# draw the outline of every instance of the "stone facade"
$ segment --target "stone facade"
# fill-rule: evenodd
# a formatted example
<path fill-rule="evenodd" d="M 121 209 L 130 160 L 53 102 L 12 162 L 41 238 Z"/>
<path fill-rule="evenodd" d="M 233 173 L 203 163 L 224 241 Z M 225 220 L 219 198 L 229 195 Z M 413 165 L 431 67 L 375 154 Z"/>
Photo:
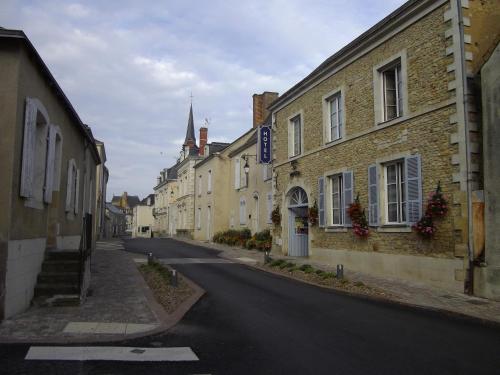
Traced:
<path fill-rule="evenodd" d="M 319 179 L 324 180 L 325 228 L 314 226 L 309 229 L 308 249 L 310 257 L 332 263 L 344 263 L 346 267 L 372 273 L 420 281 L 454 290 L 463 290 L 469 267 L 469 204 L 471 191 L 480 187 L 477 127 L 473 124 L 472 105 L 464 109 L 463 102 L 467 95 L 467 82 L 462 80 L 462 72 L 471 74 L 471 57 L 464 45 L 470 45 L 475 23 L 481 25 L 482 17 L 490 17 L 487 12 L 472 11 L 483 2 L 491 7 L 494 2 L 464 1 L 409 1 L 391 15 L 330 58 L 311 74 L 277 100 L 273 105 L 274 203 L 280 206 L 282 215 L 281 225 L 275 229 L 274 251 L 288 252 L 289 231 L 288 218 L 289 192 L 295 187 L 302 187 L 307 194 L 309 206 L 320 202 Z M 418 184 L 421 193 L 420 208 L 422 212 L 429 193 L 435 190 L 439 182 L 450 203 L 449 215 L 435 222 L 437 231 L 431 240 L 423 239 L 412 231 L 410 217 L 396 225 L 388 220 L 387 165 L 398 160 L 405 169 L 411 156 L 420 160 Z M 372 226 L 368 239 L 358 239 L 348 225 L 345 214 L 343 225 L 334 225 L 332 202 L 334 198 L 329 178 L 348 172 L 354 185 L 350 193 L 354 198 L 358 193 L 362 207 L 369 208 L 369 168 L 373 164 L 377 177 L 377 193 L 378 223 Z M 394 70 L 399 66 L 396 77 L 401 80 L 397 89 L 400 99 L 398 116 L 386 121 L 383 116 L 388 110 L 384 105 L 385 71 Z M 330 101 L 335 95 L 340 96 L 342 128 L 339 139 L 330 140 Z M 292 121 L 297 115 L 301 120 L 301 152 L 296 156 L 291 156 Z M 498 35 L 498 27 L 490 24 L 489 32 Z M 488 41 L 482 40 L 477 47 L 486 50 Z M 465 35 L 461 27 L 461 19 L 466 26 Z M 476 18 L 463 16 L 471 11 Z M 467 142 L 466 133 L 473 141 Z"/>

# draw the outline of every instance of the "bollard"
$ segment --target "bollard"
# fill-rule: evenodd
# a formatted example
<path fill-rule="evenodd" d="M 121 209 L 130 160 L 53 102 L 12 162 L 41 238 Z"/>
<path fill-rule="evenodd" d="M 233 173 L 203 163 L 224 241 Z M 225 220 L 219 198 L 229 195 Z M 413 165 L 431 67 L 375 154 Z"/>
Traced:
<path fill-rule="evenodd" d="M 270 253 L 269 251 L 265 251 L 264 254 L 264 264 L 266 264 L 270 262 Z"/>
<path fill-rule="evenodd" d="M 337 264 L 337 273 L 336 271 L 337 275 L 337 279 L 343 279 L 344 273 L 344 268 L 343 264 Z"/>
<path fill-rule="evenodd" d="M 176 270 L 172 270 L 171 280 L 171 284 L 173 287 L 177 287 L 178 283 L 178 279 L 177 272 Z"/>
<path fill-rule="evenodd" d="M 147 261 L 148 265 L 152 265 L 154 261 L 153 255 L 150 251 L 150 253 L 148 253 Z"/>

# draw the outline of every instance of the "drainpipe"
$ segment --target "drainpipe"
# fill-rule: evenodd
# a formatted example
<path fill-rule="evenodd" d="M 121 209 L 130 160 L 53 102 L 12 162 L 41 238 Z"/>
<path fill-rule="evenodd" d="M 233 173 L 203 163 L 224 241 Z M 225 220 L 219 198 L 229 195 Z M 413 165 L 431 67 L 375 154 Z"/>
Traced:
<path fill-rule="evenodd" d="M 467 72 L 465 56 L 464 28 L 462 7 L 461 0 L 455 0 L 456 4 L 458 17 L 459 39 L 460 59 L 459 63 L 461 67 L 461 77 L 456 77 L 461 79 L 462 93 L 460 100 L 462 101 L 462 114 L 464 122 L 466 162 L 466 187 L 467 201 L 468 247 L 468 256 L 469 266 L 464 285 L 464 292 L 470 295 L 473 294 L 474 257 L 473 248 L 473 227 L 472 194 L 472 179 L 470 149 L 470 138 L 468 112 L 468 105 L 466 97 L 468 93 L 467 90 Z"/>

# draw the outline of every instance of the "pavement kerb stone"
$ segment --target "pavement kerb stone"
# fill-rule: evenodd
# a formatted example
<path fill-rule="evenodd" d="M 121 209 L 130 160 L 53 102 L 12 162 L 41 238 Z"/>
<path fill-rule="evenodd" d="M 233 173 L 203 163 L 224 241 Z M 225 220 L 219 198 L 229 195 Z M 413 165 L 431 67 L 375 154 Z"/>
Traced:
<path fill-rule="evenodd" d="M 139 286 L 142 290 L 149 306 L 160 324 L 155 328 L 145 331 L 127 334 L 84 334 L 80 336 L 64 336 L 60 337 L 54 336 L 46 336 L 42 338 L 37 338 L 21 339 L 4 336 L 0 336 L 0 344 L 74 344 L 109 343 L 139 338 L 162 333 L 176 325 L 191 308 L 204 295 L 205 290 L 189 279 L 186 276 L 182 275 L 187 284 L 195 291 L 192 295 L 178 306 L 176 310 L 169 315 L 156 300 L 152 291 L 142 277 L 139 280 Z M 131 262 L 134 262 L 132 257 L 137 257 L 137 254 L 124 251 L 128 254 Z"/>
<path fill-rule="evenodd" d="M 263 253 L 258 251 L 242 249 L 242 248 L 208 242 L 175 237 L 172 239 L 219 251 L 219 257 L 225 258 L 263 272 L 270 273 L 274 275 L 304 283 L 321 288 L 328 289 L 340 294 L 360 298 L 378 303 L 386 304 L 409 310 L 418 310 L 447 316 L 457 320 L 475 323 L 496 328 L 500 327 L 500 321 L 480 317 L 440 307 L 423 304 L 413 303 L 406 301 L 378 296 L 364 294 L 316 284 L 311 282 L 276 272 L 271 269 L 262 267 L 261 265 L 237 260 L 238 256 L 231 255 L 230 251 L 245 251 L 245 256 L 259 261 L 263 261 Z M 317 268 L 318 264 L 313 264 L 309 261 L 281 255 L 272 254 L 274 258 L 294 261 L 300 264 L 309 263 Z"/>

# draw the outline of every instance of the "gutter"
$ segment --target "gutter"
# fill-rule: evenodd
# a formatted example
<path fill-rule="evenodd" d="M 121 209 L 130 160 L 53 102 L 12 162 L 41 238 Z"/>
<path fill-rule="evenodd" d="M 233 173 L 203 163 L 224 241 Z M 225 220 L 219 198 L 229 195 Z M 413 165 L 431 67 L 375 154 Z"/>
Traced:
<path fill-rule="evenodd" d="M 459 35 L 460 60 L 461 72 L 461 83 L 462 89 L 461 102 L 463 114 L 466 158 L 466 183 L 467 205 L 467 214 L 468 236 L 467 246 L 468 250 L 468 269 L 464 284 L 464 292 L 469 295 L 473 295 L 474 268 L 473 237 L 474 233 L 473 229 L 472 190 L 473 189 L 472 182 L 471 164 L 470 147 L 471 149 L 469 131 L 468 106 L 466 97 L 468 93 L 466 60 L 465 56 L 464 27 L 463 21 L 462 4 L 461 0 L 455 0 L 455 6 L 457 7 Z"/>

